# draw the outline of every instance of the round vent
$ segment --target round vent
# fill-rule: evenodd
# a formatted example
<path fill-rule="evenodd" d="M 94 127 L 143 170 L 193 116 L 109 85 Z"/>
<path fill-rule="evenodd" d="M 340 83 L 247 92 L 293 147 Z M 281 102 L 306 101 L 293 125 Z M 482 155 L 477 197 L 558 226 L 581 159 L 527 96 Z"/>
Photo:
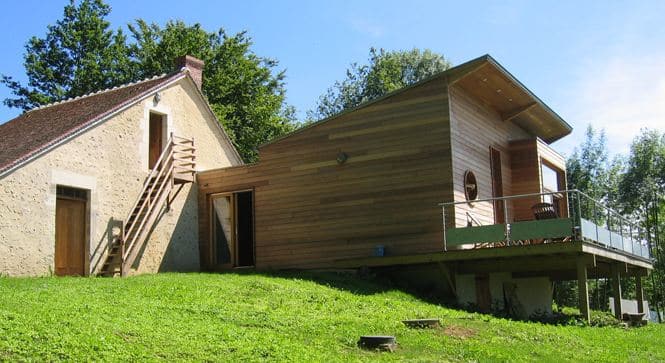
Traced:
<path fill-rule="evenodd" d="M 472 171 L 468 170 L 464 174 L 464 186 L 465 196 L 467 201 L 471 201 L 476 200 L 478 196 L 478 192 L 477 183 L 475 175 Z"/>

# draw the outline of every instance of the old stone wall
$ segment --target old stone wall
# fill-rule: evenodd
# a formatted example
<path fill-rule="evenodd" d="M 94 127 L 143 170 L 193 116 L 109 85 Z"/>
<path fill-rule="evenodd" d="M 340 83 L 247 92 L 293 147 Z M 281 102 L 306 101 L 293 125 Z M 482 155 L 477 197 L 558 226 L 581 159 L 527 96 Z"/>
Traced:
<path fill-rule="evenodd" d="M 88 201 L 90 272 L 94 273 L 100 268 L 114 227 L 130 213 L 148 173 L 148 116 L 151 111 L 166 115 L 168 132 L 195 139 L 197 170 L 223 167 L 240 163 L 227 138 L 222 134 L 190 80 L 186 77 L 160 91 L 161 100 L 155 104 L 153 95 L 50 151 L 0 179 L 0 274 L 16 276 L 23 275 L 48 275 L 54 268 L 56 185 L 62 185 L 89 190 Z M 199 269 L 197 191 L 193 184 L 186 184 L 175 198 L 170 210 L 165 212 L 143 248 L 133 273 L 146 273 L 171 270 L 194 271 Z"/>

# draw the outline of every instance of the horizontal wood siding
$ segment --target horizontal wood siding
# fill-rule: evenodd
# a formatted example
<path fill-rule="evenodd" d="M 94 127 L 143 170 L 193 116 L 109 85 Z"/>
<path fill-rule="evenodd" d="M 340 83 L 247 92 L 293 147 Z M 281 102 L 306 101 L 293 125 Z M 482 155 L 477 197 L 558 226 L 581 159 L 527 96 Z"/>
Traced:
<path fill-rule="evenodd" d="M 490 164 L 490 147 L 497 149 L 501 154 L 501 169 L 504 197 L 513 194 L 513 174 L 511 168 L 511 156 L 509 150 L 509 144 L 511 140 L 525 139 L 531 137 L 528 133 L 510 121 L 503 121 L 499 113 L 476 98 L 472 97 L 460 87 L 453 85 L 449 89 L 452 144 L 454 198 L 456 202 L 465 200 L 463 177 L 466 170 L 470 170 L 475 174 L 478 186 L 478 199 L 492 198 L 492 178 Z M 458 204 L 455 209 L 455 222 L 457 227 L 463 227 L 467 225 L 467 212 L 484 225 L 494 224 L 494 214 L 492 202 L 477 202 L 468 204 Z M 511 207 L 509 202 L 509 219 L 512 214 Z"/>
<path fill-rule="evenodd" d="M 511 166 L 514 178 L 512 186 L 514 194 L 528 194 L 541 192 L 541 171 L 539 165 L 540 161 L 537 148 L 537 140 L 535 139 L 515 141 L 510 144 Z M 531 207 L 535 204 L 541 202 L 541 197 L 530 197 L 517 199 L 512 202 L 513 210 L 514 220 L 518 221 L 529 220 L 533 219 L 533 213 Z"/>
<path fill-rule="evenodd" d="M 562 183 L 559 187 L 559 190 L 566 190 L 565 159 L 548 145 L 540 139 L 534 138 L 533 139 L 516 141 L 510 143 L 511 164 L 513 175 L 513 194 L 524 194 L 539 193 L 543 192 L 542 185 L 542 173 L 541 164 L 544 160 L 552 167 L 561 173 Z M 534 218 L 531 208 L 533 205 L 542 201 L 541 197 L 530 197 L 517 199 L 513 201 L 513 211 L 515 220 L 530 220 Z M 562 204 L 562 212 L 567 211 L 567 203 Z"/>
<path fill-rule="evenodd" d="M 450 137 L 448 116 L 447 85 L 444 79 L 438 79 L 404 91 L 378 102 L 315 125 L 261 148 L 259 164 L 201 172 L 198 176 L 201 230 L 201 250 L 209 249 L 208 202 L 209 194 L 253 188 L 255 195 L 256 268 L 315 268 L 330 267 L 335 260 L 371 256 L 377 245 L 384 245 L 386 254 L 393 255 L 442 251 L 441 213 L 437 203 L 452 199 Z M 342 151 L 349 157 L 341 166 L 335 159 Z"/>

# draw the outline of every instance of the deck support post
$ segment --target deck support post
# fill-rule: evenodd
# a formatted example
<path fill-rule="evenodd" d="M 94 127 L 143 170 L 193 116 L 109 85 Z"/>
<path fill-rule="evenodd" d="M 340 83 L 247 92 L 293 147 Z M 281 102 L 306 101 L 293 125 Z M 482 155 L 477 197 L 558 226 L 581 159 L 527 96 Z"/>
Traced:
<path fill-rule="evenodd" d="M 623 315 L 622 313 L 621 296 L 620 268 L 618 264 L 615 263 L 611 265 L 611 274 L 612 286 L 614 302 L 614 314 L 617 319 L 621 320 Z"/>
<path fill-rule="evenodd" d="M 578 286 L 578 303 L 580 312 L 587 323 L 590 323 L 590 316 L 589 297 L 588 293 L 587 272 L 587 267 L 583 256 L 579 256 L 576 261 L 577 274 Z"/>
<path fill-rule="evenodd" d="M 638 313 L 642 314 L 643 312 L 644 314 L 644 299 L 641 276 L 637 275 L 635 278 L 636 296 Z"/>

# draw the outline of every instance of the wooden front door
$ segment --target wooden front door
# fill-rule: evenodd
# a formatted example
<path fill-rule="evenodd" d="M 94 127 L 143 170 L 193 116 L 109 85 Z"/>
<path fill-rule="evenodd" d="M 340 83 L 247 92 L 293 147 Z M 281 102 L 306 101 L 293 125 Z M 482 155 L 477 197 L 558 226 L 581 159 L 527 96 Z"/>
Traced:
<path fill-rule="evenodd" d="M 154 113 L 150 113 L 149 122 L 149 154 L 148 158 L 149 164 L 148 164 L 150 169 L 153 169 L 155 165 L 158 160 L 163 149 L 164 144 L 163 135 L 163 116 Z"/>
<path fill-rule="evenodd" d="M 490 164 L 492 180 L 492 197 L 496 198 L 499 197 L 503 197 L 502 175 L 501 166 L 501 154 L 499 150 L 490 147 Z M 496 224 L 505 223 L 504 206 L 504 200 L 498 200 L 493 202 L 494 218 Z"/>
<path fill-rule="evenodd" d="M 57 198 L 56 203 L 55 254 L 55 274 L 59 276 L 74 275 L 85 276 L 85 251 L 86 235 L 85 231 L 86 221 L 85 215 L 86 207 L 86 201 L 66 198 Z"/>

